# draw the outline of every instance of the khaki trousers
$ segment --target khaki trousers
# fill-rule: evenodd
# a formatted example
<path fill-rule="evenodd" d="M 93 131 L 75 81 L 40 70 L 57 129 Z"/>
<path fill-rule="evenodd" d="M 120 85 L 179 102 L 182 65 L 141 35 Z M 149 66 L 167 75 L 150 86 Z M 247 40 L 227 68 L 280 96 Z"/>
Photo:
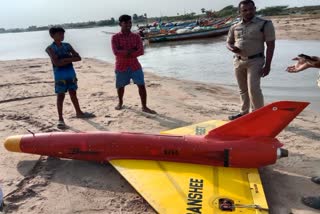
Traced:
<path fill-rule="evenodd" d="M 249 113 L 251 106 L 252 111 L 256 110 L 264 106 L 264 100 L 260 84 L 262 73 L 262 69 L 265 62 L 263 57 L 259 57 L 254 59 L 243 60 L 235 58 L 234 61 L 234 69 L 240 92 L 240 96 L 241 108 L 240 113 L 245 114 Z"/>

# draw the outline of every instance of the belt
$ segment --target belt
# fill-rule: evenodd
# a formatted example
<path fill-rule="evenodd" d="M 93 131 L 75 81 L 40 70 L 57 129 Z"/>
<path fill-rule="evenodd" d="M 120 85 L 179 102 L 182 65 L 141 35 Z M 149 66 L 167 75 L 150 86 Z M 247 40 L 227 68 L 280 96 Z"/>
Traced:
<path fill-rule="evenodd" d="M 237 55 L 234 56 L 238 59 L 245 60 L 252 59 L 260 57 L 264 57 L 264 54 L 262 53 L 259 53 L 257 54 L 246 57 Z"/>

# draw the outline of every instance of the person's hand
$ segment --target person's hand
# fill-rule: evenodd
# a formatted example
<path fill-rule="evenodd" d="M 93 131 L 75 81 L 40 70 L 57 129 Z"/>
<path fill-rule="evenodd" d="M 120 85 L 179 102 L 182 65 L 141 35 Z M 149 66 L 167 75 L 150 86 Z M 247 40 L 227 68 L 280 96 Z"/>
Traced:
<path fill-rule="evenodd" d="M 129 58 L 134 51 L 133 49 L 129 49 L 127 52 L 127 58 Z"/>
<path fill-rule="evenodd" d="M 233 46 L 231 50 L 233 53 L 240 53 L 241 50 L 239 48 L 235 46 Z"/>
<path fill-rule="evenodd" d="M 233 44 L 229 43 L 227 43 L 227 46 L 228 50 L 229 50 L 234 53 L 240 53 L 241 51 L 238 47 Z"/>
<path fill-rule="evenodd" d="M 265 65 L 262 69 L 262 77 L 264 77 L 268 76 L 271 70 L 271 67 L 267 65 Z"/>
<path fill-rule="evenodd" d="M 296 73 L 304 70 L 313 66 L 305 59 L 300 57 L 297 57 L 292 60 L 295 60 L 298 62 L 296 64 L 291 66 L 287 67 L 286 71 L 290 73 Z"/>

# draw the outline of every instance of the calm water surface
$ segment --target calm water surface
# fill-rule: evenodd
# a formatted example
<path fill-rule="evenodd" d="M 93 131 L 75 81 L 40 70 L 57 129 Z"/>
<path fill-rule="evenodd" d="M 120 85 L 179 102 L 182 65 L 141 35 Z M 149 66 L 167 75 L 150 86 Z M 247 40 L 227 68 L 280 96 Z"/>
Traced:
<path fill-rule="evenodd" d="M 232 55 L 225 47 L 225 37 L 215 38 L 189 41 L 154 44 L 147 46 L 145 51 L 145 55 L 140 57 L 140 61 L 144 68 L 150 70 L 158 75 L 174 77 L 181 79 L 192 80 L 215 84 L 222 84 L 237 89 L 236 81 L 233 74 Z M 276 44 L 275 54 L 272 66 L 272 71 L 270 75 L 262 80 L 263 91 L 268 101 L 283 100 L 299 100 L 312 102 L 311 109 L 320 112 L 320 88 L 317 87 L 316 81 L 318 74 L 317 69 L 311 69 L 301 73 L 295 74 L 289 74 L 285 72 L 285 68 L 292 63 L 291 60 L 295 55 L 302 53 L 310 55 L 320 55 L 320 41 L 294 41 L 278 40 Z M 47 56 L 44 50 L 52 41 L 45 30 L 40 32 L 34 32 L 11 34 L 0 34 L 1 45 L 0 48 L 0 60 L 7 60 L 33 58 L 43 58 Z M 101 28 L 79 29 L 67 30 L 66 36 L 65 40 L 71 43 L 76 50 L 84 57 L 88 57 L 100 59 L 110 62 L 114 62 L 114 57 L 112 53 L 110 44 L 111 34 L 106 34 L 101 31 L 114 32 L 118 31 L 118 27 L 103 27 Z"/>

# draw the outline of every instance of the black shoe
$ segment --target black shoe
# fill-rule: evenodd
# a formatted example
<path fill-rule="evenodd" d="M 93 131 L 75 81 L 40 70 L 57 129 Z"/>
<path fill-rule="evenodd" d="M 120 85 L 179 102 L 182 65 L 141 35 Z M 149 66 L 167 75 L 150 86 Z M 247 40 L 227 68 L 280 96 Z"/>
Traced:
<path fill-rule="evenodd" d="M 230 120 L 234 120 L 241 117 L 242 116 L 244 116 L 240 113 L 236 115 L 232 115 L 227 118 Z"/>
<path fill-rule="evenodd" d="M 311 180 L 313 182 L 317 184 L 320 184 L 320 176 L 314 176 L 316 177 L 312 177 Z"/>
<path fill-rule="evenodd" d="M 309 207 L 316 209 L 320 209 L 320 196 L 313 196 L 315 197 L 310 196 L 308 197 L 303 197 L 302 199 L 302 203 Z"/>

